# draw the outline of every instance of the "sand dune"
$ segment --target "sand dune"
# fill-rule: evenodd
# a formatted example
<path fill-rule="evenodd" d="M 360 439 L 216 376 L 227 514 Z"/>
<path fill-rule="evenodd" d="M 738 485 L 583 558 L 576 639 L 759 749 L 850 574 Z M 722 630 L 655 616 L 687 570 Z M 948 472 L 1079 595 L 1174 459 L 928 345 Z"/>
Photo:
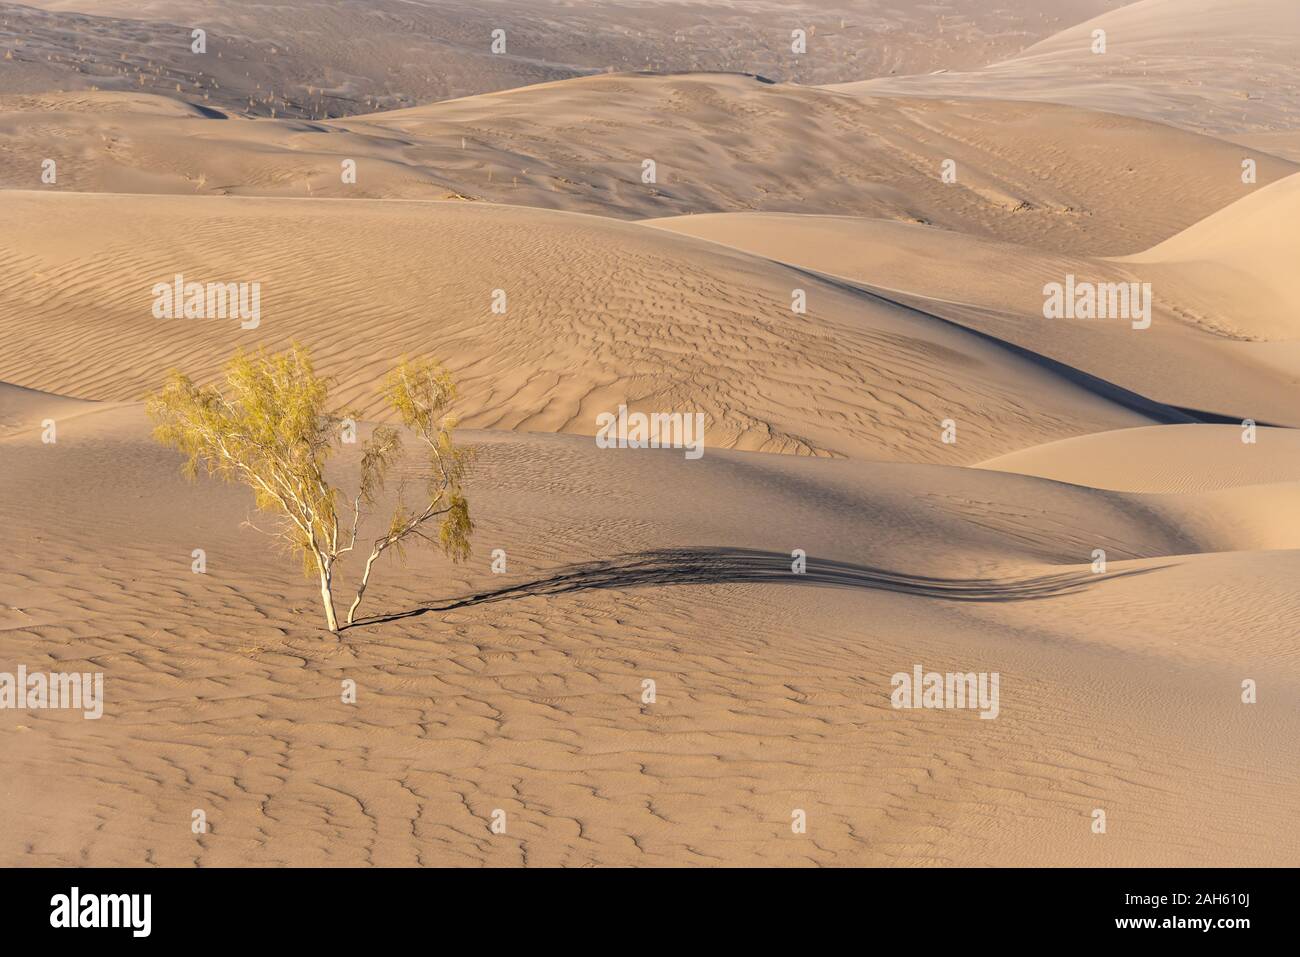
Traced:
<path fill-rule="evenodd" d="M 1132 257 L 1112 259 L 1053 253 L 934 228 L 858 218 L 768 214 L 729 214 L 649 220 L 648 225 L 695 237 L 857 283 L 886 300 L 903 304 L 1017 345 L 1138 396 L 1184 410 L 1206 421 L 1249 418 L 1261 423 L 1300 427 L 1292 392 L 1300 370 L 1300 356 L 1288 342 L 1245 342 L 1246 330 L 1258 334 L 1272 329 L 1262 317 L 1285 316 L 1290 296 L 1270 297 L 1279 286 L 1287 248 L 1271 242 L 1287 209 L 1264 196 L 1250 196 L 1194 228 L 1166 254 L 1163 247 Z M 1120 320 L 1043 319 L 1044 285 L 1064 282 L 1069 275 L 1090 283 L 1151 282 L 1152 326 L 1141 331 Z M 1173 263 L 1174 257 L 1198 244 L 1197 238 L 1218 234 L 1224 229 L 1224 254 L 1216 264 L 1219 246 L 1206 241 L 1200 262 Z M 1264 245 L 1252 267 L 1269 278 L 1250 287 L 1233 265 L 1251 259 L 1250 249 Z M 1238 276 L 1237 284 L 1212 287 L 1198 276 Z M 1300 178 L 1292 178 L 1273 188 L 1288 198 Z"/>
<path fill-rule="evenodd" d="M 86 412 L 98 409 L 102 404 L 28 389 L 0 382 L 0 436 L 41 428 L 46 419 L 51 419 L 58 423 Z M 57 427 L 55 437 L 57 442 Z"/>
<path fill-rule="evenodd" d="M 8 610 L 0 648 L 29 662 L 102 668 L 112 708 L 96 723 L 51 712 L 0 716 L 13 771 L 5 809 L 27 823 L 0 832 L 0 858 L 38 863 L 216 864 L 959 863 L 1269 863 L 1294 859 L 1295 761 L 1272 759 L 1295 745 L 1295 711 L 1281 704 L 1296 683 L 1289 636 L 1268 612 L 1233 621 L 1227 650 L 1198 629 L 1206 581 L 1241 580 L 1247 595 L 1296 570 L 1294 558 L 1260 567 L 1249 554 L 1169 557 L 1188 546 L 1177 526 L 1128 497 L 987 471 L 823 460 L 716 451 L 693 463 L 672 452 L 606 453 L 580 437 L 476 433 L 481 462 L 471 489 L 482 515 L 480 558 L 458 570 L 421 555 L 410 570 L 390 569 L 374 599 L 383 608 L 417 610 L 435 599 L 518 588 L 505 596 L 371 626 L 342 644 L 312 633 L 313 588 L 240 522 L 249 505 L 241 489 L 185 485 L 170 454 L 148 442 L 138 408 L 103 411 L 94 430 L 50 448 L 30 433 L 3 440 L 2 519 L 17 537 L 41 544 L 41 566 L 0 565 L 0 601 Z M 889 675 L 913 665 L 1001 670 L 1005 689 L 999 721 L 953 712 L 897 712 L 888 705 Z M 879 588 L 862 572 L 836 586 L 819 573 L 829 562 L 977 579 L 1013 598 L 1013 581 L 1060 573 L 1086 584 L 1031 601 L 948 601 Z M 577 561 L 618 569 L 613 557 L 644 549 L 723 547 L 678 584 L 640 582 L 634 567 L 602 585 L 552 595 L 529 584 Z M 797 546 L 813 556 L 808 583 L 754 581 L 748 549 L 779 559 Z M 1267 726 L 1243 718 L 1234 685 L 1270 662 Z M 1125 840 L 1096 841 L 1087 824 L 1099 805 Z M 809 812 L 811 841 L 791 840 L 788 817 L 795 806 Z M 506 578 L 488 572 L 487 547 L 505 547 L 512 563 Z M 187 827 L 193 807 L 207 808 L 212 830 L 196 838 Z M 1112 551 L 1107 576 L 1087 571 L 1091 548 Z M 495 808 L 507 811 L 509 834 L 493 837 L 486 824 Z M 359 705 L 339 704 L 341 679 L 358 681 Z M 192 548 L 207 548 L 208 574 L 190 573 Z M 658 680 L 657 704 L 639 703 L 643 678 Z M 49 505 L 42 515 L 17 505 L 39 493 Z M 1115 626 L 1079 629 L 1094 613 Z M 1137 648 L 1149 664 L 1134 674 Z"/>
<path fill-rule="evenodd" d="M 1300 62 L 1300 8 L 1290 0 L 1141 0 L 1064 29 L 1011 58 L 976 71 L 925 76 L 887 77 L 840 85 L 836 88 L 871 95 L 966 96 L 1055 102 L 1173 124 L 1189 130 L 1233 136 L 1300 128 L 1300 83 L 1295 72 Z M 1096 30 L 1105 31 L 1105 53 L 1093 53 Z"/>
<path fill-rule="evenodd" d="M 463 199 L 639 219 L 705 212 L 757 210 L 867 216 L 934 225 L 1054 251 L 1111 255 L 1140 252 L 1257 189 L 1240 183 L 1240 147 L 1155 124 L 1044 104 L 864 98 L 735 75 L 629 76 L 590 77 L 337 121 L 210 118 L 165 98 L 116 93 L 0 97 L 0 128 L 14 161 L 0 166 L 0 186 L 53 190 L 346 198 Z M 1300 169 L 1293 163 L 1260 156 L 1257 181 L 1266 184 Z M 41 186 L 42 161 L 52 156 L 60 166 L 56 184 Z M 356 163 L 356 183 L 343 183 L 342 163 Z M 956 183 L 942 181 L 944 162 L 955 163 Z M 646 160 L 655 162 L 654 182 L 643 182 Z M 1117 166 L 1126 188 L 1114 190 Z"/>
<path fill-rule="evenodd" d="M 632 224 L 536 210 L 448 203 L 356 202 L 69 195 L 9 192 L 0 196 L 10 222 L 23 224 L 0 247 L 0 309 L 12 316 L 36 310 L 47 319 L 8 331 L 15 348 L 0 359 L 0 380 L 86 399 L 137 400 L 173 366 L 209 378 L 236 347 L 282 347 L 294 338 L 314 348 L 320 368 L 337 378 L 340 402 L 377 415 L 372 384 L 402 355 L 427 352 L 444 357 L 464 388 L 463 422 L 468 426 L 595 434 L 597 414 L 619 406 L 705 412 L 709 446 L 910 461 L 969 462 L 1083 432 L 1184 419 L 1167 409 L 1135 410 L 999 344 L 928 316 L 757 258 Z M 235 319 L 161 319 L 153 317 L 151 289 L 179 273 L 196 282 L 260 282 L 261 324 L 246 330 Z M 941 442 L 945 419 L 957 423 L 957 443 Z M 506 315 L 491 312 L 495 289 L 506 292 Z M 808 298 L 806 315 L 791 310 L 796 288 Z M 91 234 L 81 227 L 88 214 L 104 225 Z"/>
<path fill-rule="evenodd" d="M 781 262 L 870 286 L 881 291 L 909 292 L 936 301 L 1041 314 L 1043 281 L 1072 272 L 1086 273 L 1095 268 L 1109 268 L 1114 279 L 1122 274 L 1096 258 L 1048 251 L 938 227 L 863 217 L 757 212 L 753 213 L 709 214 L 648 219 L 643 224 L 709 241 Z"/>
<path fill-rule="evenodd" d="M 981 463 L 979 467 L 1031 475 L 1098 488 L 1158 492 L 1184 492 L 1290 482 L 1300 478 L 1300 434 L 1291 429 L 1257 429 L 1254 444 L 1241 441 L 1245 430 L 1238 426 L 1197 424 L 1128 429 L 1077 437 L 1006 455 Z"/>
<path fill-rule="evenodd" d="M 1163 285 L 1178 290 L 1178 296 L 1200 314 L 1241 338 L 1276 340 L 1300 340 L 1300 295 L 1294 287 L 1295 248 L 1284 239 L 1300 217 L 1300 176 L 1291 176 L 1235 203 L 1147 251 L 1123 260 Z"/>
<path fill-rule="evenodd" d="M 14 54 L 0 73 L 0 92 L 32 90 L 140 89 L 175 97 L 198 98 L 215 107 L 240 112 L 321 119 L 481 93 L 596 72 L 638 70 L 662 72 L 742 70 L 805 83 L 825 83 L 871 76 L 980 66 L 1020 50 L 1063 26 L 1119 5 L 1122 0 L 1055 0 L 1047 12 L 1037 0 L 1006 0 L 991 8 L 982 0 L 945 0 L 940 4 L 863 5 L 852 0 L 820 0 L 795 6 L 773 0 L 695 0 L 689 3 L 642 3 L 629 0 L 586 0 L 544 4 L 522 0 L 312 0 L 233 4 L 211 0 L 35 0 L 28 4 L 0 3 L 0 48 Z M 208 30 L 207 56 L 191 55 L 189 30 L 197 25 Z M 795 27 L 807 33 L 807 53 L 795 54 L 791 47 Z M 505 50 L 492 51 L 494 30 L 504 31 Z"/>
<path fill-rule="evenodd" d="M 0 668 L 103 672 L 105 714 L 0 707 L 0 864 L 36 866 L 619 865 L 1294 865 L 1300 858 L 1300 669 L 1294 627 L 1300 558 L 1300 346 L 1291 276 L 1300 188 L 1300 10 L 1292 0 L 953 0 L 876 3 L 386 0 L 252 2 L 36 0 L 0 6 L 0 617 Z M 458 439 L 472 445 L 473 556 L 456 566 L 422 544 L 378 569 L 356 628 L 326 632 L 316 583 L 268 541 L 247 488 L 181 477 L 180 456 L 153 440 L 141 400 L 173 367 L 210 382 L 235 349 L 305 344 L 363 434 L 394 417 L 377 396 L 383 376 L 404 357 L 440 357 L 460 384 Z M 705 415 L 704 451 L 599 448 L 596 416 L 620 407 Z M 1000 675 L 998 713 L 892 706 L 891 677 L 914 670 Z M 1045 289 L 1066 282 L 1151 284 L 1151 321 L 1046 318 Z M 256 308 L 242 317 L 160 318 L 153 306 L 177 278 L 257 288 Z M 359 446 L 342 443 L 328 471 L 349 492 Z M 381 535 L 396 493 L 390 483 L 360 536 Z M 361 562 L 344 563 L 334 582 L 345 603 Z M 189 54 L 189 27 L 209 29 L 209 56 Z M 795 56 L 790 31 L 807 26 L 809 50 Z M 495 27 L 508 31 L 508 53 L 487 49 Z"/>

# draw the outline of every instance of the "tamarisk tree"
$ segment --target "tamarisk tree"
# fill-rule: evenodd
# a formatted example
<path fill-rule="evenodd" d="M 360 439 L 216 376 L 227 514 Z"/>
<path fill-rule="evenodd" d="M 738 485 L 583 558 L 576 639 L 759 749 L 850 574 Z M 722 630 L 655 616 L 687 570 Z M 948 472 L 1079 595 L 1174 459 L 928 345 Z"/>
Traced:
<path fill-rule="evenodd" d="M 327 626 L 334 633 L 341 631 L 334 603 L 336 567 L 343 555 L 358 549 L 358 532 L 402 454 L 402 432 L 389 426 L 377 426 L 363 446 L 355 491 L 347 497 L 326 478 L 326 462 L 342 441 L 344 418 L 327 410 L 329 380 L 315 373 L 308 350 L 296 344 L 280 354 L 238 352 L 226 365 L 222 383 L 200 387 L 180 372 L 172 372 L 161 390 L 148 397 L 146 409 L 155 423 L 154 438 L 186 454 L 185 473 L 193 479 L 201 463 L 209 474 L 248 485 L 254 492 L 256 507 L 278 517 L 277 537 L 302 559 L 305 573 L 318 575 Z M 386 531 L 371 542 L 357 590 L 347 613 L 347 625 L 352 625 L 377 561 L 386 551 L 403 558 L 405 545 L 415 538 L 431 542 L 456 562 L 468 558 L 473 527 L 461 485 L 467 462 L 466 451 L 455 446 L 452 433 L 456 423 L 448 410 L 457 393 L 450 374 L 433 361 L 420 360 L 400 364 L 385 380 L 382 394 L 420 444 L 428 472 L 420 508 L 406 506 L 404 480 Z"/>

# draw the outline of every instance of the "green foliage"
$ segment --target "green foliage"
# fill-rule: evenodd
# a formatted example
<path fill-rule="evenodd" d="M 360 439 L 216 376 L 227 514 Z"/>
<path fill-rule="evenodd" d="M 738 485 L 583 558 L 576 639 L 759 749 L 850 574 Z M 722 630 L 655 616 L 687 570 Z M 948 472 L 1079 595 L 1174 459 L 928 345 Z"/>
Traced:
<path fill-rule="evenodd" d="M 374 504 L 376 493 L 384 487 L 387 473 L 400 457 L 402 445 L 400 433 L 395 429 L 385 426 L 377 426 L 363 450 L 359 491 L 362 500 L 367 504 Z"/>
<path fill-rule="evenodd" d="M 440 543 L 445 553 L 454 561 L 460 562 L 469 558 L 471 553 L 470 538 L 474 527 L 470 517 L 468 501 L 458 492 L 451 496 L 451 507 L 440 528 Z"/>
<path fill-rule="evenodd" d="M 424 444 L 430 467 L 428 493 L 439 497 L 446 510 L 439 531 L 438 543 L 447 556 L 458 562 L 467 559 L 471 553 L 469 540 L 473 530 L 468 507 L 461 490 L 461 483 L 469 462 L 469 452 L 454 445 L 453 436 L 456 420 L 448 411 L 457 394 L 455 385 L 449 372 L 432 360 L 402 361 L 385 380 L 384 395 L 406 425 L 416 433 Z"/>
<path fill-rule="evenodd" d="M 215 385 L 198 386 L 180 372 L 173 371 L 161 391 L 147 398 L 146 410 L 155 423 L 154 438 L 186 454 L 185 474 L 194 478 L 201 461 L 208 473 L 229 481 L 243 481 L 253 489 L 258 509 L 278 514 L 286 520 L 282 532 L 288 542 L 302 551 L 306 571 L 315 567 L 313 543 L 327 542 L 337 520 L 337 494 L 324 477 L 324 466 L 338 432 L 338 418 L 325 412 L 330 383 L 315 373 L 308 352 L 296 344 L 280 355 L 237 352 L 224 369 L 224 390 Z"/>
<path fill-rule="evenodd" d="M 237 352 L 226 365 L 221 383 L 201 387 L 179 372 L 171 373 L 161 390 L 147 397 L 146 409 L 155 424 L 154 438 L 185 455 L 184 473 L 193 479 L 201 463 L 210 475 L 246 484 L 254 491 L 257 508 L 278 515 L 282 540 L 302 557 L 305 572 L 320 574 L 328 622 L 336 628 L 330 591 L 334 561 L 354 547 L 363 507 L 373 505 L 403 453 L 402 435 L 396 428 L 377 426 L 363 447 L 357 489 L 348 503 L 351 513 L 351 535 L 340 535 L 340 494 L 325 476 L 325 465 L 340 438 L 342 418 L 327 409 L 330 381 L 315 373 L 308 350 L 295 343 L 283 354 Z M 406 538 L 413 535 L 430 540 L 420 526 L 437 516 L 443 519 L 436 543 L 455 562 L 468 558 L 473 525 L 461 486 L 469 455 L 453 443 L 455 421 L 448 411 L 457 391 L 449 373 L 435 362 L 421 360 L 399 364 L 384 383 L 384 396 L 424 446 L 428 461 L 428 506 L 412 512 L 399 500 L 387 529 L 374 543 L 348 622 L 360 602 L 375 558 L 390 547 L 400 556 Z"/>

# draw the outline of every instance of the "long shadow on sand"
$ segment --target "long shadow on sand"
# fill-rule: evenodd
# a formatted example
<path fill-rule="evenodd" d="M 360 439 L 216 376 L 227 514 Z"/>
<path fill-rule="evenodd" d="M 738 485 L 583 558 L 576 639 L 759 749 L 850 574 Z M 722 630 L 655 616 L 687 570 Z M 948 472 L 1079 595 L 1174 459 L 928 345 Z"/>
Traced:
<path fill-rule="evenodd" d="M 906 574 L 865 565 L 808 557 L 804 573 L 793 573 L 791 556 L 787 553 L 716 547 L 692 547 L 650 551 L 562 567 L 546 576 L 416 608 L 408 611 L 358 620 L 357 625 L 374 624 L 475 605 L 525 597 L 610 588 L 628 588 L 661 585 L 719 584 L 758 582 L 880 590 L 946 600 L 976 602 L 1005 602 L 1039 600 L 1075 593 L 1107 580 L 1143 574 L 1158 568 L 1136 569 L 1104 575 L 1078 571 L 1020 579 L 951 579 Z"/>

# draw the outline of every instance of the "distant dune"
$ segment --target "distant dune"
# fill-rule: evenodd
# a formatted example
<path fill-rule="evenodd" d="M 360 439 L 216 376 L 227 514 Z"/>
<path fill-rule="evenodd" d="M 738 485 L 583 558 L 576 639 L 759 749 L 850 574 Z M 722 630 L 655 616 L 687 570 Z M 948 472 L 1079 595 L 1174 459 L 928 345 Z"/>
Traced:
<path fill-rule="evenodd" d="M 890 77 L 838 85 L 838 89 L 871 95 L 1021 99 L 1061 103 L 1167 123 L 1194 131 L 1236 136 L 1294 130 L 1300 125 L 1300 85 L 1295 78 L 1300 59 L 1300 7 L 1290 0 L 1141 0 L 1061 31 L 1009 59 L 975 71 L 926 76 Z M 1105 31 L 1105 53 L 1093 53 L 1097 30 Z"/>
<path fill-rule="evenodd" d="M 792 6 L 779 0 L 698 0 L 658 4 L 629 0 L 578 0 L 566 3 L 519 0 L 297 0 L 285 3 L 232 3 L 215 0 L 33 0 L 28 4 L 0 3 L 0 48 L 15 53 L 4 65 L 0 91 L 137 90 L 199 100 L 214 107 L 254 115 L 324 119 L 506 89 L 592 73 L 642 70 L 660 73 L 740 71 L 804 83 L 825 83 L 878 76 L 976 67 L 1019 51 L 1063 26 L 1121 5 L 1122 0 L 1055 0 L 1047 11 L 1039 0 L 946 0 L 942 5 L 824 0 Z M 190 52 L 191 28 L 205 28 L 211 57 L 198 60 Z M 793 51 L 793 30 L 804 30 L 806 53 Z M 504 48 L 493 50 L 494 31 L 501 31 Z"/>
<path fill-rule="evenodd" d="M 1240 179 L 1241 148 L 1160 125 L 1044 104 L 862 98 L 738 75 L 619 76 L 585 78 L 339 121 L 208 119 L 170 100 L 123 94 L 0 97 L 0 128 L 15 158 L 0 168 L 0 186 L 74 191 L 484 201 L 631 218 L 752 210 L 864 216 L 925 223 L 1059 252 L 1117 255 L 1140 252 L 1250 192 Z M 1260 156 L 1257 181 L 1266 184 L 1300 169 L 1294 163 Z M 51 152 L 59 165 L 58 181 L 49 188 L 40 183 L 41 162 Z M 355 183 L 343 183 L 343 163 L 355 162 Z M 954 163 L 955 183 L 943 182 L 944 162 Z"/>

